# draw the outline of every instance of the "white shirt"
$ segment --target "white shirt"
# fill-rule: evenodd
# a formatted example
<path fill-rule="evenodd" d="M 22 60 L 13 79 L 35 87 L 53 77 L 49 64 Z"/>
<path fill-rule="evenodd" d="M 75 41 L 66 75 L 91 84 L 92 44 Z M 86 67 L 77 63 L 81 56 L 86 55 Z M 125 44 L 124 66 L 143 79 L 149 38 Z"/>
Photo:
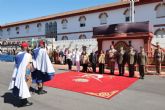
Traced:
<path fill-rule="evenodd" d="M 81 53 L 82 52 L 76 51 L 75 54 L 75 61 L 80 61 Z"/>
<path fill-rule="evenodd" d="M 70 53 L 66 55 L 67 60 L 68 59 L 71 59 L 72 57 L 72 53 Z"/>

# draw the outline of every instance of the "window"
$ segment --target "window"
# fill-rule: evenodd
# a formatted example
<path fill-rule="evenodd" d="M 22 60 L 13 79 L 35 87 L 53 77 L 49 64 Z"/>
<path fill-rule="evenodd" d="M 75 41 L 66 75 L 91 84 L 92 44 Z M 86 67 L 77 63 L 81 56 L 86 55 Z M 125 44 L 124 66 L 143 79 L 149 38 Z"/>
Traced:
<path fill-rule="evenodd" d="M 10 28 L 7 28 L 7 34 L 10 35 Z"/>
<path fill-rule="evenodd" d="M 3 30 L 0 30 L 0 36 L 3 36 Z"/>
<path fill-rule="evenodd" d="M 63 36 L 62 39 L 63 40 L 68 40 L 68 37 L 67 36 Z"/>
<path fill-rule="evenodd" d="M 157 29 L 155 32 L 156 38 L 165 38 L 165 29 L 163 28 L 161 29 Z"/>
<path fill-rule="evenodd" d="M 39 33 L 41 31 L 42 25 L 41 23 L 38 23 L 37 26 Z"/>
<path fill-rule="evenodd" d="M 19 34 L 19 27 L 16 27 L 16 34 Z"/>
<path fill-rule="evenodd" d="M 80 25 L 80 27 L 85 27 L 86 16 L 85 18 L 85 16 L 81 16 L 79 19 Z"/>
<path fill-rule="evenodd" d="M 86 39 L 86 35 L 85 34 L 81 34 L 79 37 L 79 39 Z"/>
<path fill-rule="evenodd" d="M 104 12 L 105 13 L 101 13 L 99 16 L 101 26 L 103 24 L 107 24 L 107 22 L 108 14 Z"/>
<path fill-rule="evenodd" d="M 124 12 L 123 14 L 125 15 L 125 21 L 128 22 L 130 21 L 130 11 L 128 7 Z"/>
<path fill-rule="evenodd" d="M 63 29 L 67 29 L 67 23 L 68 23 L 67 19 L 63 19 L 61 22 L 62 26 Z"/>
<path fill-rule="evenodd" d="M 45 25 L 45 30 L 46 34 L 48 34 L 49 26 L 49 24 L 47 22 Z"/>
<path fill-rule="evenodd" d="M 160 4 L 156 5 L 155 9 L 156 13 L 156 17 L 159 18 L 165 17 L 165 3 L 158 3 Z"/>
<path fill-rule="evenodd" d="M 29 33 L 29 25 L 26 25 L 25 27 L 26 33 Z"/>

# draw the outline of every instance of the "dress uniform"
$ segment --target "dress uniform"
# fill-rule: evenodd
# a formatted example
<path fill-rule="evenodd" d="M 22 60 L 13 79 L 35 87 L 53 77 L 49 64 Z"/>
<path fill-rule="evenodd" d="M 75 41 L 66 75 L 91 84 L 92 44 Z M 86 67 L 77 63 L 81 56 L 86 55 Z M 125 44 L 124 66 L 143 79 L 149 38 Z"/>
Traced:
<path fill-rule="evenodd" d="M 125 49 L 124 51 L 122 46 L 119 51 L 118 51 L 116 56 L 117 60 L 118 67 L 119 71 L 119 76 L 123 76 L 125 71 L 126 58 L 126 54 Z"/>
<path fill-rule="evenodd" d="M 137 62 L 139 67 L 140 79 L 144 79 L 145 71 L 145 66 L 147 63 L 147 55 L 144 50 L 145 49 L 141 47 L 141 51 L 142 52 L 138 53 L 138 58 Z"/>
<path fill-rule="evenodd" d="M 110 74 L 114 75 L 115 66 L 115 62 L 116 54 L 117 51 L 115 50 L 113 45 L 111 45 L 110 48 L 109 53 L 108 51 L 109 57 L 108 55 L 109 59 L 109 64 L 110 70 Z"/>
<path fill-rule="evenodd" d="M 87 72 L 88 62 L 89 64 L 89 58 L 88 54 L 84 51 L 83 50 L 82 57 L 82 62 L 83 70 L 81 71 L 86 72 Z"/>
<path fill-rule="evenodd" d="M 163 60 L 163 54 L 161 50 L 159 45 L 157 45 L 157 50 L 156 48 L 154 54 L 154 58 L 156 69 L 156 73 L 159 74 L 161 73 L 161 63 Z"/>
<path fill-rule="evenodd" d="M 37 83 L 38 87 L 38 92 L 39 96 L 40 94 L 44 94 L 48 92 L 44 90 L 43 89 L 43 85 L 44 87 L 43 83 L 47 81 L 50 81 L 53 77 L 55 73 L 55 71 L 54 67 L 51 62 L 49 57 L 45 48 L 45 43 L 41 40 L 39 43 L 39 45 L 40 47 L 33 50 L 33 65 L 35 70 L 32 72 L 32 76 L 33 82 Z"/>
<path fill-rule="evenodd" d="M 99 73 L 102 74 L 104 73 L 105 63 L 105 55 L 103 51 L 102 50 L 99 56 L 98 63 L 99 61 Z"/>
<path fill-rule="evenodd" d="M 97 59 L 97 55 L 94 51 L 90 54 L 90 58 L 89 58 L 92 68 L 93 72 L 96 73 L 96 69 Z"/>
<path fill-rule="evenodd" d="M 137 55 L 135 51 L 134 52 L 133 47 L 130 47 L 130 50 L 127 54 L 127 63 L 129 67 L 129 77 L 134 77 L 134 70 L 135 72 L 134 68 L 135 70 L 135 66 L 137 59 Z"/>
<path fill-rule="evenodd" d="M 26 99 L 30 97 L 31 97 L 31 96 L 28 85 L 28 81 L 30 81 L 31 69 L 31 55 L 27 52 L 28 46 L 29 45 L 25 42 L 24 41 L 21 45 L 22 51 L 17 54 L 15 58 L 15 66 L 12 77 L 12 80 L 9 86 L 9 90 L 12 90 L 14 96 L 18 98 L 19 99 L 20 99 L 19 107 L 28 106 L 32 105 L 33 103 L 30 102 Z"/>

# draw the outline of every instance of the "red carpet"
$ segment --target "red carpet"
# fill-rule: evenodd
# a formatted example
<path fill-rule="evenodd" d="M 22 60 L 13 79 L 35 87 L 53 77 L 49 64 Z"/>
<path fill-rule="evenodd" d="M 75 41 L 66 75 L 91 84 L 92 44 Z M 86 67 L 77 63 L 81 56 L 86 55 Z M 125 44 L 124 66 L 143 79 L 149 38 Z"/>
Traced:
<path fill-rule="evenodd" d="M 72 91 L 81 93 L 86 94 L 103 98 L 108 99 L 112 98 L 115 95 L 119 93 L 123 90 L 127 88 L 136 81 L 137 81 L 137 78 L 131 78 L 120 76 L 114 76 L 106 74 L 102 75 L 98 74 L 89 74 L 74 72 L 66 72 L 64 73 L 55 75 L 54 79 L 50 81 L 45 83 L 46 86 L 62 89 Z"/>

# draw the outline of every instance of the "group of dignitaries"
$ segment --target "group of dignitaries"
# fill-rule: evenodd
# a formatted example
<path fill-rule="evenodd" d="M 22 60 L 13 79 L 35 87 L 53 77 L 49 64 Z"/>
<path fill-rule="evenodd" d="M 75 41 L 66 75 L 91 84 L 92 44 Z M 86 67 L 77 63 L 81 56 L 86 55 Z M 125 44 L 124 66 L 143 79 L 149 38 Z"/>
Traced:
<path fill-rule="evenodd" d="M 15 60 L 15 67 L 13 73 L 11 82 L 9 86 L 9 90 L 12 90 L 13 94 L 18 98 L 20 103 L 19 105 L 20 107 L 33 105 L 32 104 L 34 103 L 28 101 L 27 98 L 31 97 L 30 90 L 32 83 L 36 83 L 37 87 L 36 93 L 40 94 L 44 94 L 48 92 L 43 89 L 43 83 L 52 79 L 55 73 L 54 67 L 53 66 L 48 55 L 48 53 L 45 47 L 45 43 L 41 40 L 39 43 L 39 46 L 34 48 L 33 51 L 29 52 L 28 49 L 28 43 L 24 42 L 20 45 L 22 50 L 16 55 Z M 67 51 L 66 58 L 68 65 L 68 69 L 70 70 L 72 69 L 72 65 L 76 65 L 78 73 L 80 70 L 80 64 L 83 67 L 82 72 L 88 72 L 88 67 L 92 67 L 93 72 L 96 73 L 96 67 L 99 66 L 99 73 L 103 75 L 105 68 L 105 64 L 108 64 L 108 66 L 110 70 L 110 74 L 113 75 L 115 74 L 115 63 L 117 63 L 119 72 L 119 76 L 124 76 L 125 72 L 125 66 L 127 63 L 129 70 L 129 77 L 134 77 L 135 65 L 138 64 L 140 76 L 140 79 L 143 79 L 145 74 L 145 67 L 147 64 L 147 54 L 142 46 L 141 48 L 140 46 L 140 51 L 138 54 L 131 45 L 127 51 L 122 47 L 118 50 L 115 49 L 113 45 L 110 45 L 110 49 L 106 51 L 106 54 L 102 49 L 99 53 L 95 51 L 93 51 L 89 54 L 85 51 L 80 51 L 77 47 L 76 50 L 71 52 L 70 50 Z M 161 71 L 162 53 L 159 46 L 158 44 L 157 48 L 154 53 L 154 57 L 156 66 L 156 71 L 159 75 Z"/>
<path fill-rule="evenodd" d="M 72 67 L 72 63 L 73 65 L 75 60 L 75 63 L 78 73 L 80 70 L 80 64 L 83 67 L 82 72 L 87 72 L 90 67 L 92 67 L 93 72 L 96 73 L 96 68 L 98 65 L 99 69 L 99 73 L 103 74 L 105 69 L 105 65 L 107 64 L 107 66 L 110 70 L 110 74 L 113 75 L 115 74 L 115 65 L 117 62 L 119 72 L 119 76 L 123 76 L 125 73 L 125 67 L 126 63 L 128 65 L 129 77 L 134 77 L 136 64 L 138 65 L 139 75 L 140 73 L 140 79 L 144 79 L 145 71 L 146 71 L 146 67 L 148 63 L 147 57 L 147 53 L 145 51 L 143 47 L 140 47 L 140 51 L 138 53 L 131 45 L 128 50 L 124 50 L 124 48 L 122 47 L 118 50 L 115 49 L 113 45 L 110 45 L 110 49 L 106 51 L 106 53 L 105 54 L 103 50 L 100 51 L 100 53 L 93 51 L 92 53 L 88 54 L 85 50 L 81 52 L 77 49 L 76 50 L 74 53 L 69 51 L 66 56 L 67 56 L 68 67 L 70 71 Z M 155 49 L 154 56 L 154 60 L 156 67 L 156 73 L 159 74 L 160 74 L 161 70 L 161 66 L 162 58 L 163 55 L 159 45 L 157 45 L 157 49 Z M 74 61 L 70 60 L 73 55 L 75 59 Z"/>
<path fill-rule="evenodd" d="M 53 66 L 50 60 L 46 50 L 44 46 L 45 46 L 45 43 L 41 40 L 39 43 L 39 47 L 34 48 L 32 52 L 29 52 L 28 50 L 28 43 L 24 42 L 21 45 L 21 47 L 22 51 L 21 51 L 16 55 L 15 60 L 15 65 L 13 73 L 11 82 L 9 86 L 9 90 L 12 90 L 14 96 L 19 99 L 19 107 L 28 106 L 32 105 L 33 103 L 28 101 L 27 98 L 31 97 L 30 90 L 30 88 L 32 84 L 32 82 L 36 83 L 37 87 L 36 92 L 39 94 L 44 94 L 48 92 L 44 90 L 43 89 L 43 83 L 52 79 L 54 75 L 55 71 Z"/>

